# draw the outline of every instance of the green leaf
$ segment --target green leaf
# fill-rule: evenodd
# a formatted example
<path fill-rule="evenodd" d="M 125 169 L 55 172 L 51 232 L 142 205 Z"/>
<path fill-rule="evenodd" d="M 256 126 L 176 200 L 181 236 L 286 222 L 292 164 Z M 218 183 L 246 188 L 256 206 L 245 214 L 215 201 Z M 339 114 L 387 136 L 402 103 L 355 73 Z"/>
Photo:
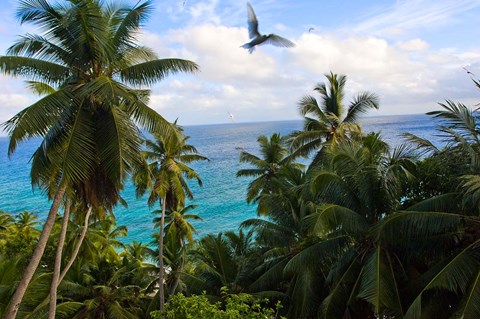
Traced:
<path fill-rule="evenodd" d="M 368 225 L 364 217 L 352 210 L 335 204 L 323 204 L 312 214 L 305 218 L 305 225 L 314 232 L 323 235 L 325 235 L 333 232 L 338 233 L 338 232 L 348 234 L 357 235 L 366 232 Z"/>
<path fill-rule="evenodd" d="M 478 270 L 480 267 L 480 261 L 478 257 L 480 240 L 478 240 L 473 243 L 447 260 L 445 264 L 440 267 L 434 267 L 423 276 L 429 279 L 426 284 L 409 307 L 405 316 L 406 319 L 417 319 L 421 318 L 422 312 L 422 299 L 425 292 L 434 289 L 442 289 L 461 295 L 466 295 L 468 287 L 472 285 L 471 282 L 475 282 L 478 276 Z"/>
<path fill-rule="evenodd" d="M 195 72 L 199 70 L 198 65 L 191 61 L 179 59 L 158 59 L 134 65 L 121 70 L 120 73 L 121 80 L 134 85 L 138 86 L 147 85 L 151 85 L 163 79 L 169 75 L 184 72 Z"/>
<path fill-rule="evenodd" d="M 403 313 L 400 296 L 395 277 L 395 272 L 389 256 L 388 257 L 388 252 L 384 252 L 380 246 L 377 246 L 364 267 L 358 297 L 367 301 L 373 306 L 374 313 L 379 317 L 386 316 L 393 316 L 396 318 L 403 318 Z"/>

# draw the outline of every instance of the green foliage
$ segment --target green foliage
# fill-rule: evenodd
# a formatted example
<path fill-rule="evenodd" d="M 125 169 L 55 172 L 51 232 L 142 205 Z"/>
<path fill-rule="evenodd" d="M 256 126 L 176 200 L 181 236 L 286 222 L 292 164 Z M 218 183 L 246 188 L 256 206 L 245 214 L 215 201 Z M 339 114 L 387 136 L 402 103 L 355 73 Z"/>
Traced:
<path fill-rule="evenodd" d="M 4 212 L 0 213 L 0 254 L 8 258 L 14 259 L 19 258 L 21 259 L 22 263 L 28 262 L 28 256 L 30 256 L 34 249 L 40 232 L 38 228 L 39 223 L 35 214 L 30 212 L 24 211 L 14 216 Z"/>
<path fill-rule="evenodd" d="M 455 147 L 453 148 L 448 148 L 432 154 L 418 162 L 415 172 L 415 179 L 407 184 L 403 195 L 402 206 L 406 208 L 420 202 L 442 194 L 458 192 L 461 181 L 460 176 L 471 173 L 470 161 L 467 153 L 461 148 Z"/>
<path fill-rule="evenodd" d="M 182 294 L 178 294 L 172 297 L 165 305 L 165 312 L 163 316 L 157 311 L 150 313 L 154 319 L 166 318 L 164 319 L 236 319 L 241 318 L 250 319 L 281 318 L 278 314 L 282 307 L 280 303 L 276 303 L 275 310 L 267 306 L 268 300 L 259 300 L 251 295 L 247 294 L 227 294 L 227 289 L 222 289 L 222 295 L 224 298 L 224 302 L 220 302 L 211 303 L 205 294 L 199 295 L 194 295 L 186 297 Z"/>
<path fill-rule="evenodd" d="M 259 265 L 260 261 L 256 253 L 252 234 L 241 231 L 239 233 L 231 232 L 220 233 L 216 235 L 211 234 L 207 235 L 200 240 L 196 249 L 191 252 L 191 263 L 193 267 L 192 271 L 185 278 L 189 292 L 198 294 L 204 291 L 211 295 L 219 295 L 221 291 L 222 287 L 227 287 L 233 293 L 245 292 L 249 284 L 253 281 L 252 274 L 254 267 Z"/>

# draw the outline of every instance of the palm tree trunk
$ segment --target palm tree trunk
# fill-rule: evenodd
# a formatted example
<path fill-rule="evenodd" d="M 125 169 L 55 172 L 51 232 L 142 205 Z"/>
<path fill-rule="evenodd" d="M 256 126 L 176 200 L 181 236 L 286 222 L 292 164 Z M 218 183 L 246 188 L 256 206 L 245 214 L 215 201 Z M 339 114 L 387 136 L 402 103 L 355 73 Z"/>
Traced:
<path fill-rule="evenodd" d="M 92 207 L 89 207 L 85 216 L 84 225 L 82 231 L 70 258 L 68 262 L 65 266 L 60 275 L 58 283 L 59 284 L 61 283 L 65 276 L 68 271 L 73 264 L 78 254 L 82 244 L 87 232 L 89 223 L 89 218 L 92 211 Z"/>
<path fill-rule="evenodd" d="M 182 255 L 179 267 L 175 275 L 175 279 L 174 283 L 170 292 L 170 296 L 171 296 L 176 293 L 174 292 L 176 291 L 180 281 L 180 275 L 183 270 L 184 262 L 184 256 Z M 182 238 L 180 238 L 180 249 L 183 250 L 183 248 L 184 244 Z M 183 255 L 183 251 L 182 252 Z"/>
<path fill-rule="evenodd" d="M 166 208 L 166 196 L 164 196 L 162 200 L 162 211 L 160 227 L 159 250 L 159 290 L 160 306 L 161 318 L 163 318 L 164 306 L 165 301 L 164 288 L 164 262 L 163 258 L 164 242 L 164 220 Z"/>
<path fill-rule="evenodd" d="M 61 268 L 62 254 L 65 241 L 66 234 L 68 226 L 70 211 L 70 199 L 66 199 L 65 208 L 59 240 L 56 252 L 55 261 L 50 290 L 49 299 L 49 306 L 48 319 L 55 319 L 56 308 L 57 290 L 59 279 L 60 272 Z"/>
<path fill-rule="evenodd" d="M 56 192 L 51 208 L 46 221 L 44 225 L 37 244 L 29 263 L 24 271 L 22 278 L 15 291 L 6 310 L 4 319 L 14 319 L 18 311 L 21 302 L 29 284 L 41 260 L 50 234 L 54 224 L 55 218 L 62 201 L 67 185 L 64 181 Z"/>

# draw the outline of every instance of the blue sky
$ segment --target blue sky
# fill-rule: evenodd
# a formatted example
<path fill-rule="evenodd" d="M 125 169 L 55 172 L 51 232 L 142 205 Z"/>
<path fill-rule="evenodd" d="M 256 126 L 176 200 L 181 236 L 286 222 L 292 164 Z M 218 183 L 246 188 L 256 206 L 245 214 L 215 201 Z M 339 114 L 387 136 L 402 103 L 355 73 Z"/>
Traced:
<path fill-rule="evenodd" d="M 150 105 L 171 121 L 177 118 L 183 125 L 230 122 L 229 113 L 233 114 L 236 122 L 300 119 L 295 106 L 304 94 L 316 94 L 311 90 L 319 82 L 324 81 L 324 74 L 331 71 L 347 75 L 347 101 L 360 91 L 370 91 L 378 94 L 381 102 L 380 110 L 369 115 L 424 113 L 438 108 L 437 103 L 449 98 L 473 106 L 478 102 L 479 93 L 462 67 L 466 66 L 480 77 L 480 29 L 477 24 L 480 16 L 480 0 L 329 1 L 323 0 L 250 0 L 258 18 L 260 33 L 276 33 L 297 43 L 295 48 L 279 48 L 267 45 L 259 47 L 251 55 L 239 46 L 248 41 L 246 1 L 230 0 L 185 0 L 154 1 L 155 11 L 138 38 L 139 42 L 155 49 L 160 57 L 177 57 L 193 60 L 201 66 L 201 72 L 194 75 L 179 75 L 171 77 L 154 86 Z M 25 89 L 22 80 L 0 75 L 0 122 L 4 121 L 37 99 Z M 5 52 L 19 34 L 39 32 L 30 26 L 20 26 L 15 17 L 16 0 L 1 0 L 3 9 L 0 13 L 0 52 Z"/>

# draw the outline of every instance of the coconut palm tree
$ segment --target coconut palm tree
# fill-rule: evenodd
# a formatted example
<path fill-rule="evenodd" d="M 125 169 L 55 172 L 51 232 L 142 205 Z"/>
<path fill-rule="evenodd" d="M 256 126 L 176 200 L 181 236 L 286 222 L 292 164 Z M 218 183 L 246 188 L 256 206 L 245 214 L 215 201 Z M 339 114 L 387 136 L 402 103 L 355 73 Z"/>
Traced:
<path fill-rule="evenodd" d="M 41 258 L 57 212 L 67 187 L 85 202 L 85 206 L 102 207 L 109 209 L 118 202 L 119 194 L 128 171 L 140 161 L 139 152 L 141 143 L 139 125 L 149 131 L 160 134 L 171 129 L 169 124 L 157 113 L 147 106 L 149 91 L 142 88 L 162 79 L 171 73 L 196 71 L 199 67 L 191 61 L 176 59 L 158 59 L 153 51 L 136 43 L 135 34 L 152 10 L 152 4 L 149 0 L 129 8 L 96 0 L 72 0 L 62 3 L 51 4 L 46 1 L 27 0 L 20 2 L 17 13 L 21 23 L 30 23 L 44 31 L 42 35 L 27 34 L 8 49 L 7 56 L 0 57 L 0 69 L 6 74 L 25 77 L 36 82 L 35 87 L 45 86 L 47 95 L 20 112 L 3 125 L 10 137 L 9 154 L 13 153 L 20 142 L 33 137 L 40 137 L 44 140 L 32 157 L 32 183 L 46 189 L 53 201 L 36 249 L 11 301 L 6 318 L 14 318 L 24 294 Z M 55 92 L 47 88 L 54 87 Z"/>
<path fill-rule="evenodd" d="M 170 236 L 179 242 L 181 247 L 185 244 L 185 240 L 191 243 L 194 242 L 193 235 L 198 234 L 195 228 L 188 220 L 195 220 L 204 221 L 201 217 L 195 214 L 189 213 L 199 205 L 189 205 L 185 207 L 181 207 L 174 210 L 169 209 L 166 211 L 165 222 L 165 230 L 166 236 Z M 154 218 L 155 227 L 159 227 L 158 223 L 160 222 L 159 218 Z"/>
<path fill-rule="evenodd" d="M 177 267 L 173 267 L 172 263 L 170 263 L 174 277 L 172 286 L 170 291 L 170 295 L 173 295 L 177 289 L 180 281 L 180 276 L 183 271 L 185 260 L 185 241 L 192 243 L 194 242 L 193 235 L 198 234 L 196 229 L 188 220 L 203 220 L 201 217 L 195 214 L 191 214 L 190 211 L 197 207 L 197 205 L 187 205 L 189 206 L 174 210 L 166 210 L 165 223 L 165 238 L 172 243 L 173 250 L 176 250 L 178 258 L 174 258 L 177 260 Z M 161 218 L 154 218 L 155 227 L 160 227 Z M 172 250 L 170 253 L 174 253 Z"/>
<path fill-rule="evenodd" d="M 37 215 L 35 213 L 24 211 L 15 215 L 15 222 L 13 226 L 10 231 L 12 238 L 7 243 L 7 255 L 13 254 L 17 255 L 21 253 L 24 254 L 31 254 L 32 250 L 35 245 L 35 241 L 38 239 L 40 232 L 38 229 L 39 223 Z M 24 260 L 27 260 L 28 257 L 24 256 Z"/>
<path fill-rule="evenodd" d="M 143 318 L 149 315 L 145 313 L 144 292 L 151 279 L 147 272 L 141 270 L 141 265 L 126 258 L 121 259 L 117 254 L 117 258 L 105 258 L 105 256 L 98 256 L 82 265 L 75 265 L 64 281 L 60 284 L 59 289 L 62 299 L 58 306 L 71 318 Z M 42 308 L 38 307 L 30 316 L 35 317 L 36 312 L 41 313 Z M 64 313 L 63 317 L 67 317 Z"/>
<path fill-rule="evenodd" d="M 158 257 L 159 261 L 159 287 L 160 311 L 164 311 L 164 261 L 163 257 L 164 253 L 164 245 L 165 217 L 167 208 L 181 207 L 185 205 L 185 198 L 193 199 L 193 195 L 187 183 L 186 179 L 196 179 L 199 185 L 203 185 L 200 177 L 192 168 L 186 165 L 195 161 L 208 160 L 206 157 L 199 155 L 195 147 L 186 143 L 189 137 L 183 135 L 180 128 L 174 123 L 179 132 L 173 130 L 170 134 L 156 135 L 154 141 L 146 139 L 145 143 L 147 150 L 143 152 L 148 165 L 140 168 L 133 176 L 134 182 L 137 186 L 137 195 L 142 196 L 148 190 L 150 191 L 148 203 L 151 208 L 158 200 L 161 205 L 161 215 L 159 223 L 159 234 L 158 243 L 159 253 Z"/>
<path fill-rule="evenodd" d="M 464 174 L 459 178 L 459 190 L 463 199 L 463 205 L 467 205 L 474 214 L 480 214 L 479 206 L 480 200 L 480 133 L 480 126 L 478 109 L 472 109 L 462 104 L 448 100 L 444 103 L 439 103 L 442 109 L 440 110 L 427 113 L 439 121 L 437 128 L 439 135 L 447 145 L 444 150 L 439 149 L 430 141 L 412 134 L 404 134 L 405 138 L 422 149 L 428 154 L 438 155 L 449 151 L 455 154 L 462 154 L 463 158 L 458 160 L 465 162 L 460 172 Z"/>
<path fill-rule="evenodd" d="M 409 255 L 427 253 L 430 258 L 424 262 L 426 269 L 413 279 L 417 284 L 411 284 L 408 306 L 404 318 L 438 317 L 465 318 L 474 318 L 480 316 L 480 310 L 476 301 L 480 298 L 478 286 L 480 275 L 480 260 L 478 256 L 478 247 L 480 240 L 480 225 L 478 205 L 479 201 L 480 143 L 479 135 L 478 110 L 469 108 L 463 104 L 447 100 L 444 104 L 440 102 L 441 110 L 427 113 L 438 120 L 437 129 L 445 144 L 443 148 L 438 148 L 432 142 L 412 134 L 405 134 L 406 138 L 434 158 L 445 158 L 442 162 L 453 162 L 453 169 L 448 170 L 451 184 L 448 188 L 449 193 L 442 193 L 410 207 L 409 211 L 387 218 L 379 229 L 378 236 L 385 242 L 408 242 L 405 233 L 416 239 L 413 243 L 402 247 Z"/>
<path fill-rule="evenodd" d="M 379 105 L 378 97 L 374 93 L 364 92 L 357 94 L 349 105 L 347 110 L 344 100 L 346 79 L 345 75 L 338 75 L 331 72 L 325 75 L 327 79 L 327 83 L 320 83 L 313 89 L 320 94 L 320 100 L 310 95 L 306 95 L 300 99 L 298 107 L 300 113 L 304 118 L 304 127 L 302 131 L 295 132 L 291 135 L 289 143 L 294 157 L 301 156 L 307 156 L 316 150 L 316 156 L 313 160 L 313 163 L 317 163 L 321 154 L 320 150 L 325 143 L 334 144 L 347 138 L 361 135 L 361 128 L 358 122 L 359 116 L 371 109 L 378 109 Z"/>
<path fill-rule="evenodd" d="M 311 188 L 318 201 L 316 211 L 305 218 L 305 225 L 317 239 L 304 246 L 285 266 L 285 274 L 299 279 L 291 289 L 296 290 L 300 289 L 302 284 L 315 283 L 316 288 L 311 295 L 301 294 L 305 299 L 293 302 L 304 306 L 290 309 L 289 313 L 292 317 L 311 314 L 317 312 L 318 304 L 315 300 L 323 300 L 319 312 L 323 318 L 366 317 L 374 314 L 378 316 L 402 316 L 404 312 L 403 306 L 399 301 L 398 274 L 393 272 L 398 266 L 397 259 L 393 252 L 380 241 L 377 242 L 371 238 L 372 228 L 377 226 L 383 219 L 396 211 L 400 206 L 400 194 L 405 181 L 413 178 L 414 159 L 406 148 L 400 147 L 391 152 L 387 144 L 381 140 L 380 135 L 371 133 L 360 140 L 350 140 L 341 142 L 334 148 L 330 148 L 322 155 L 322 160 L 312 174 Z"/>
<path fill-rule="evenodd" d="M 11 214 L 1 211 L 0 212 L 0 253 L 4 253 L 4 246 L 6 243 L 10 235 L 11 231 L 12 227 L 13 229 L 15 219 L 14 218 Z"/>
<path fill-rule="evenodd" d="M 275 133 L 269 138 L 263 135 L 259 136 L 257 140 L 260 148 L 261 157 L 244 151 L 240 153 L 240 162 L 249 164 L 254 167 L 242 169 L 237 172 L 237 177 L 251 177 L 255 178 L 249 185 L 247 189 L 247 203 L 254 202 L 258 204 L 257 210 L 259 214 L 267 214 L 267 208 L 261 201 L 262 196 L 273 192 L 276 188 L 276 184 L 283 171 L 293 167 L 303 167 L 297 163 L 293 163 L 288 155 L 288 151 L 283 142 L 283 139 L 279 133 Z"/>
<path fill-rule="evenodd" d="M 0 210 L 0 232 L 2 232 L 2 233 L 6 231 L 13 225 L 14 221 L 14 219 L 12 215 L 6 212 Z"/>
<path fill-rule="evenodd" d="M 252 270 L 258 265 L 261 260 L 256 253 L 253 233 L 247 233 L 240 231 L 237 233 L 231 232 L 219 233 L 216 235 L 210 234 L 202 238 L 198 243 L 198 247 L 191 251 L 193 267 L 192 272 L 185 275 L 185 279 L 190 293 L 201 293 L 205 290 L 207 294 L 214 296 L 219 296 L 223 286 L 227 287 L 229 292 L 234 293 L 240 293 L 245 291 L 250 283 L 254 280 L 252 277 Z"/>

